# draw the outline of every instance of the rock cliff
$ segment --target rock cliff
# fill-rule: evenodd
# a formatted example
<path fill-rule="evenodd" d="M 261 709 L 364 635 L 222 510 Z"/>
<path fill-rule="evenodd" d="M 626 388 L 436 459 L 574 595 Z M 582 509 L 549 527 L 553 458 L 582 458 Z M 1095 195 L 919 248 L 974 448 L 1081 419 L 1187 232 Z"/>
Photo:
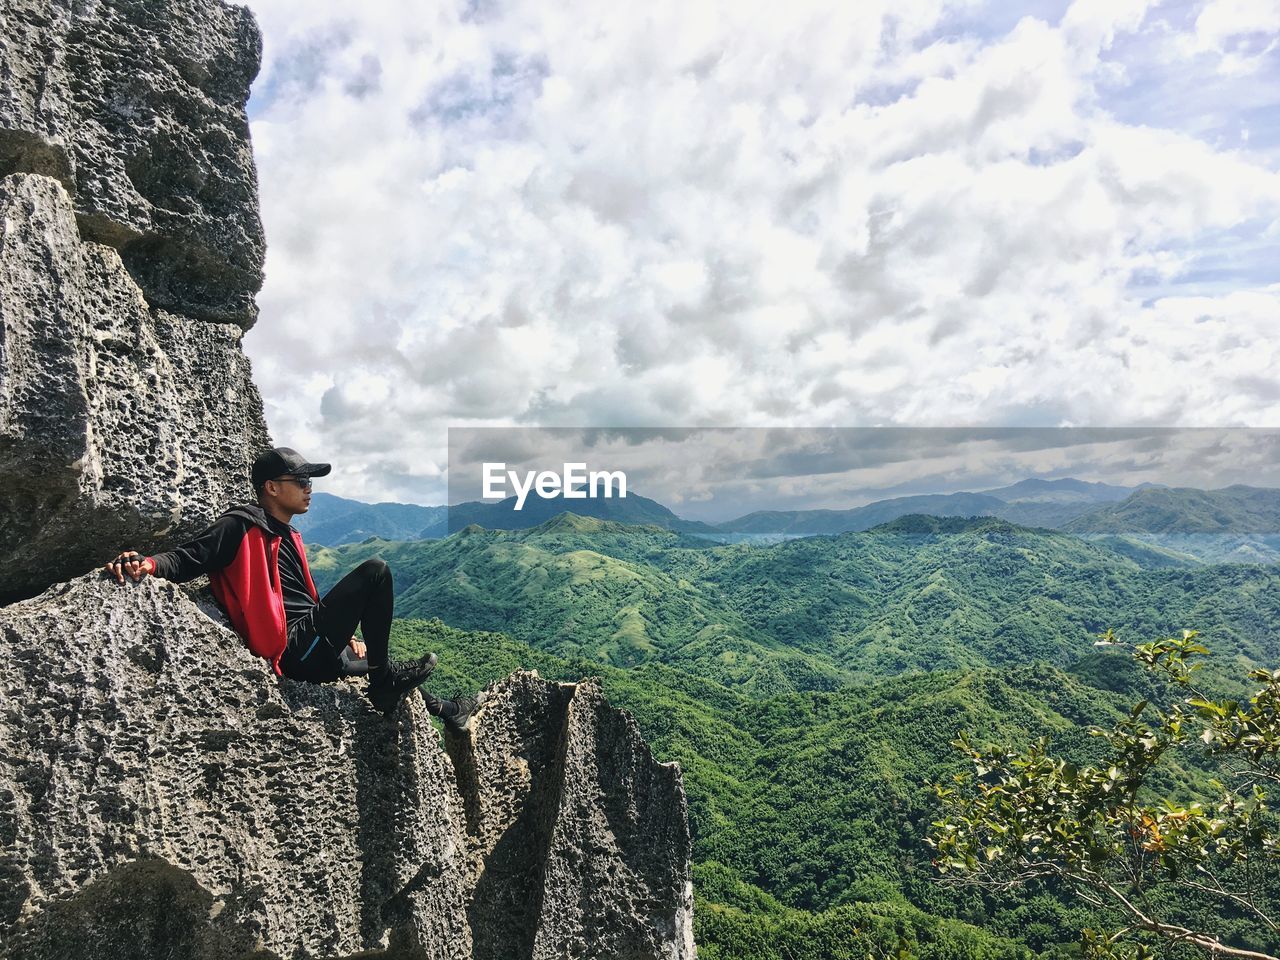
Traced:
<path fill-rule="evenodd" d="M 261 286 L 265 250 L 245 105 L 260 62 L 261 38 L 249 11 L 213 0 L 0 0 L 0 174 L 35 173 L 57 178 L 72 197 L 83 238 L 116 248 L 150 305 L 182 315 L 250 327 L 258 313 L 253 297 Z"/>
<path fill-rule="evenodd" d="M 247 470 L 257 451 L 269 445 L 260 400 L 235 326 L 190 321 L 148 305 L 114 249 L 80 238 L 69 196 L 57 181 L 39 175 L 13 174 L 0 181 L 0 553 L 24 557 L 0 570 L 0 602 L 28 594 L 99 564 L 127 545 L 146 550 L 201 529 L 230 503 L 251 499 Z"/>
<path fill-rule="evenodd" d="M 239 338 L 257 316 L 253 298 L 261 284 L 264 249 L 245 105 L 259 59 L 260 37 L 248 12 L 213 0 L 121 0 L 85 3 L 68 0 L 0 0 L 0 457 L 0 553 L 25 557 L 0 571 L 0 602 L 31 594 L 81 572 L 125 544 L 144 550 L 201 528 L 230 503 L 248 498 L 247 465 L 268 440 L 260 403 Z"/>
<path fill-rule="evenodd" d="M 521 672 L 490 688 L 468 734 L 441 738 L 416 695 L 389 721 L 369 708 L 357 679 L 322 686 L 279 680 L 181 587 L 154 579 L 125 585 L 91 574 L 0 610 L 0 628 L 11 659 L 0 680 L 0 919 L 11 958 L 156 956 L 157 943 L 177 957 L 336 956 L 391 947 L 401 955 L 434 958 L 692 958 L 689 832 L 679 769 L 653 760 L 633 721 L 607 703 L 595 681 L 558 685 Z"/>

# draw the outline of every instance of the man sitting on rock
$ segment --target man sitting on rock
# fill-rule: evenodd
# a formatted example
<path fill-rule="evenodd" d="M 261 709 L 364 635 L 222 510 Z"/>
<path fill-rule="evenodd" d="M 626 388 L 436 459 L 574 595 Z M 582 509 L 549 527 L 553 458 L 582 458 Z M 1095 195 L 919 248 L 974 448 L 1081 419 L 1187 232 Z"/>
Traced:
<path fill-rule="evenodd" d="M 213 593 L 252 653 L 270 660 L 277 675 L 315 683 L 329 682 L 348 672 L 342 655 L 345 647 L 359 660 L 367 657 L 368 697 L 375 708 L 390 717 L 402 699 L 429 677 L 438 660 L 434 653 L 414 661 L 389 661 L 388 648 L 394 601 L 390 568 L 380 558 L 367 559 L 319 599 L 310 573 L 301 536 L 289 523 L 294 516 L 308 511 L 313 477 L 329 475 L 331 464 L 308 462 L 293 449 L 280 447 L 262 453 L 254 462 L 250 476 L 259 503 L 231 508 L 197 537 L 167 552 L 147 557 L 127 549 L 104 569 L 123 584 L 126 573 L 136 581 L 149 574 L 180 583 L 208 573 Z M 424 693 L 429 712 L 442 718 L 448 731 L 465 731 L 477 703 L 471 699 L 441 700 Z M 364 640 L 353 637 L 358 623 Z"/>

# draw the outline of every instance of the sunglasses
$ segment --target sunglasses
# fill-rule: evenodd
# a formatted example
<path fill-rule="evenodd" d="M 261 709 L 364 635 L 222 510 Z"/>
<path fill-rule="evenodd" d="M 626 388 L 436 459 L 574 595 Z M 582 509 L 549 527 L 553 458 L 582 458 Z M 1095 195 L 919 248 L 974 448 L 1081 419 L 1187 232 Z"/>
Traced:
<path fill-rule="evenodd" d="M 297 484 L 305 491 L 311 491 L 313 483 L 312 478 L 308 477 L 281 477 L 276 479 L 276 482 L 292 482 Z"/>

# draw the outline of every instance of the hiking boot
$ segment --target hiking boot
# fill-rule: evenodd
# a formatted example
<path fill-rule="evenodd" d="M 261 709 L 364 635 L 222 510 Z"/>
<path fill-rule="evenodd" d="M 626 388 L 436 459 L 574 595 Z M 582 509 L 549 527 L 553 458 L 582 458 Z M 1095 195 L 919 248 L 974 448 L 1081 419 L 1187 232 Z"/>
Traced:
<path fill-rule="evenodd" d="M 438 661 L 437 655 L 433 653 L 428 653 L 414 660 L 399 660 L 390 662 L 389 666 L 393 672 L 405 672 L 424 671 L 423 676 L 424 681 L 434 671 Z"/>
<path fill-rule="evenodd" d="M 468 697 L 458 697 L 452 700 L 444 700 L 439 702 L 439 715 L 447 731 L 456 734 L 460 734 L 470 729 L 471 720 L 479 705 L 478 700 Z"/>
<path fill-rule="evenodd" d="M 389 662 L 386 667 L 372 675 L 366 692 L 373 707 L 388 717 L 394 712 L 401 700 L 415 689 L 428 678 L 436 666 L 437 658 L 433 652 L 416 660 Z"/>

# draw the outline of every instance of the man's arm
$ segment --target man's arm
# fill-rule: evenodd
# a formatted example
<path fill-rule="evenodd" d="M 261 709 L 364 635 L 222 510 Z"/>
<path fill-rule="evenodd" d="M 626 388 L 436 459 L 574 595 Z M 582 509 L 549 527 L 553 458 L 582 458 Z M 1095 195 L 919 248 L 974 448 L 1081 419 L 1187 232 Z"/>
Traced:
<path fill-rule="evenodd" d="M 126 573 L 136 581 L 149 574 L 177 582 L 185 582 L 228 566 L 234 559 L 243 538 L 245 520 L 232 516 L 223 516 L 195 538 L 169 551 L 145 558 L 130 550 L 125 551 L 104 568 L 122 584 Z"/>

